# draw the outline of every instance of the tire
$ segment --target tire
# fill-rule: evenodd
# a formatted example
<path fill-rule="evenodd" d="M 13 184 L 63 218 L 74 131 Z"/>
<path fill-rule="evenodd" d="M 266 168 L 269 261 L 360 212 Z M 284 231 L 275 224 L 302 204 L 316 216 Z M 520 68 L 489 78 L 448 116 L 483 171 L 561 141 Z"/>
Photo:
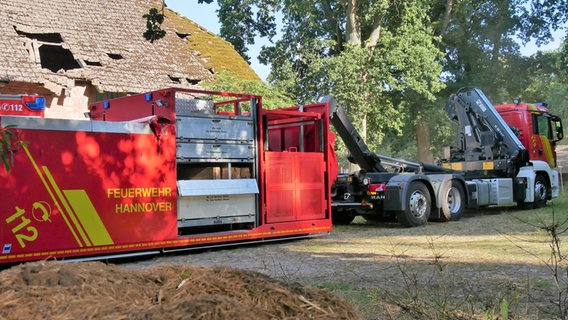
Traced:
<path fill-rule="evenodd" d="M 345 211 L 340 211 L 338 212 L 333 212 L 332 215 L 332 224 L 337 225 L 347 225 L 351 223 L 354 219 L 356 215 Z"/>
<path fill-rule="evenodd" d="M 427 187 L 421 182 L 415 181 L 410 184 L 405 199 L 405 210 L 398 213 L 397 216 L 398 222 L 405 227 L 414 227 L 421 226 L 427 223 L 429 217 L 431 212 L 431 207 L 432 207 L 430 194 Z"/>
<path fill-rule="evenodd" d="M 465 210 L 466 201 L 465 200 L 465 191 L 463 186 L 457 180 L 452 180 L 451 185 L 448 189 L 443 192 L 442 210 L 441 221 L 457 221 L 461 219 Z"/>
<path fill-rule="evenodd" d="M 547 200 L 547 198 L 549 190 L 546 178 L 541 174 L 537 174 L 535 178 L 534 191 L 534 198 L 533 207 L 536 208 L 540 208 L 546 206 Z"/>
<path fill-rule="evenodd" d="M 549 190 L 549 186 L 545 177 L 541 174 L 536 174 L 535 178 L 534 189 L 534 202 L 521 202 L 517 204 L 520 209 L 529 209 L 545 207 L 547 202 L 547 198 Z"/>

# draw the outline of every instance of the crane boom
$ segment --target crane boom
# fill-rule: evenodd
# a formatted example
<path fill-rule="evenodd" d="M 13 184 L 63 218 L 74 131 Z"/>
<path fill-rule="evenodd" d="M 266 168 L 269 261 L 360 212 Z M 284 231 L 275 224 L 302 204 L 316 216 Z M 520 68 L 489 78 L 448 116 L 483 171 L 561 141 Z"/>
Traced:
<path fill-rule="evenodd" d="M 454 96 L 450 98 L 446 106 L 446 111 L 449 118 L 457 124 L 457 148 L 451 151 L 450 162 L 463 162 L 468 164 L 468 168 L 473 170 L 482 169 L 475 166 L 476 162 L 495 161 L 495 168 L 505 172 L 505 176 L 514 177 L 520 168 L 528 164 L 529 156 L 526 149 L 510 127 L 502 118 L 482 91 L 474 87 L 467 87 L 459 90 Z"/>

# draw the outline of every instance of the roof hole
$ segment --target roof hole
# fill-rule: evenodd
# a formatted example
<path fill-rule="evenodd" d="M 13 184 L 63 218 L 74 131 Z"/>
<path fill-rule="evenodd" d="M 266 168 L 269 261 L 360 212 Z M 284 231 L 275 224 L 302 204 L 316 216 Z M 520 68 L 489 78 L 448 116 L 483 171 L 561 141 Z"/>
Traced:
<path fill-rule="evenodd" d="M 186 81 L 191 84 L 194 85 L 196 85 L 200 83 L 202 81 L 198 79 L 192 79 L 186 78 Z"/>
<path fill-rule="evenodd" d="M 181 79 L 179 77 L 175 77 L 168 75 L 168 76 L 170 79 L 171 80 L 174 82 L 179 83 L 181 83 Z"/>
<path fill-rule="evenodd" d="M 16 26 L 13 26 L 17 34 L 21 36 L 24 36 L 30 39 L 34 39 L 42 42 L 55 43 L 63 43 L 63 40 L 60 33 L 29 33 L 18 30 Z"/>
<path fill-rule="evenodd" d="M 107 53 L 108 57 L 109 57 L 114 60 L 119 60 L 123 59 L 123 56 L 119 54 L 109 53 Z"/>
<path fill-rule="evenodd" d="M 96 61 L 90 61 L 86 60 L 84 61 L 86 65 L 91 66 L 102 66 L 102 64 L 100 62 Z"/>
<path fill-rule="evenodd" d="M 189 33 L 184 33 L 176 32 L 176 34 L 179 38 L 184 39 L 188 38 L 191 34 Z"/>
<path fill-rule="evenodd" d="M 53 72 L 57 72 L 61 69 L 65 70 L 76 69 L 81 67 L 75 59 L 70 51 L 61 47 L 57 45 L 50 45 L 44 44 L 39 47 L 39 52 L 41 64 L 42 68 L 47 68 Z"/>

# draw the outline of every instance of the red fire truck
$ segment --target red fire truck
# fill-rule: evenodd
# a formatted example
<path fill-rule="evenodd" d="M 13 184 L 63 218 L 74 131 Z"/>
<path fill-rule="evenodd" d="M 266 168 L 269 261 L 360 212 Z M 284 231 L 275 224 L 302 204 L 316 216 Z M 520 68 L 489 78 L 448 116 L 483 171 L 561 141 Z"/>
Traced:
<path fill-rule="evenodd" d="M 10 127 L 17 138 L 12 144 L 13 162 L 10 172 L 0 167 L 0 215 L 1 263 L 52 258 L 154 254 L 163 251 L 270 240 L 274 238 L 293 238 L 326 233 L 331 230 L 331 209 L 330 188 L 337 169 L 330 141 L 328 104 L 321 103 L 275 110 L 264 110 L 260 96 L 180 89 L 167 89 L 95 103 L 89 106 L 89 120 L 68 120 L 0 115 L 0 127 Z"/>
<path fill-rule="evenodd" d="M 325 97 L 315 104 L 272 110 L 263 110 L 261 96 L 180 89 L 167 89 L 94 103 L 88 107 L 88 121 L 0 115 L 0 128 L 9 128 L 16 139 L 11 139 L 12 169 L 0 168 L 0 227 L 1 263 L 52 258 L 77 258 L 84 259 L 149 254 L 193 248 L 303 237 L 330 232 L 333 218 L 335 223 L 350 223 L 357 214 L 371 220 L 396 219 L 404 226 L 420 226 L 431 220 L 459 220 L 465 208 L 482 208 L 492 205 L 542 206 L 559 195 L 558 174 L 550 160 L 554 145 L 563 138 L 562 121 L 540 105 L 493 106 L 479 88 L 464 88 L 451 98 L 446 107 L 449 118 L 457 124 L 457 147 L 448 149 L 447 159 L 439 166 L 389 158 L 370 151 L 342 109 L 332 97 Z M 338 174 L 330 123 L 334 126 L 361 170 L 350 174 Z"/>

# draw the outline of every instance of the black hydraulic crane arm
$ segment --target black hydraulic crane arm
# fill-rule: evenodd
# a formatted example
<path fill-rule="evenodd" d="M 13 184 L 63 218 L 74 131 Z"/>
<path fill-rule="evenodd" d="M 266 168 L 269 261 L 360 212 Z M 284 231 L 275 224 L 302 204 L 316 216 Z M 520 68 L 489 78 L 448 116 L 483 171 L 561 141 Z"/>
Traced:
<path fill-rule="evenodd" d="M 393 158 L 376 154 L 370 151 L 368 147 L 350 120 L 343 109 L 332 96 L 324 96 L 319 102 L 328 103 L 330 110 L 330 120 L 333 125 L 348 149 L 354 162 L 368 172 L 388 172 L 382 164 L 381 161 L 391 167 L 397 167 L 404 171 L 431 172 L 452 172 L 452 170 L 433 165 Z"/>
<path fill-rule="evenodd" d="M 336 100 L 331 96 L 325 96 L 319 100 L 324 103 L 326 102 L 329 104 L 330 112 L 330 120 L 333 125 L 348 149 L 355 163 L 368 172 L 388 172 L 381 164 L 381 160 L 376 154 L 371 152 L 366 144 L 342 108 L 338 104 Z"/>
<path fill-rule="evenodd" d="M 518 168 L 528 163 L 529 157 L 526 149 L 512 130 L 499 114 L 492 104 L 480 89 L 473 87 L 467 87 L 461 89 L 453 96 L 449 100 L 446 106 L 448 117 L 458 124 L 457 149 L 452 157 L 460 161 L 468 161 L 509 159 L 511 164 Z"/>

